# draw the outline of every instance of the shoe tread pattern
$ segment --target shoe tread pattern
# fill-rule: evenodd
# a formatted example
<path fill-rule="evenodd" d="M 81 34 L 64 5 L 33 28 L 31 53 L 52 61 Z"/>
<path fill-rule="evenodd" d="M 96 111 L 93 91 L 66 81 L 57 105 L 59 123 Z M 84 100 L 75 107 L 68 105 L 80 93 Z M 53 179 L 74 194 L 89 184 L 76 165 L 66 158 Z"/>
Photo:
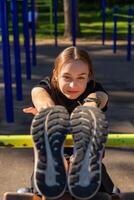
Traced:
<path fill-rule="evenodd" d="M 37 149 L 38 155 L 38 159 L 36 168 L 35 177 L 36 184 L 41 194 L 45 195 L 46 197 L 50 199 L 54 199 L 60 196 L 65 189 L 66 187 L 66 173 L 64 167 L 63 158 L 63 154 L 62 150 L 67 131 L 69 121 L 69 117 L 68 113 L 64 107 L 60 106 L 55 106 L 55 107 L 50 109 L 50 108 L 44 110 L 38 115 L 36 115 L 32 123 L 31 131 L 36 151 Z M 51 154 L 53 166 L 54 168 L 54 174 L 52 170 L 47 169 L 47 166 L 50 161 L 50 154 Z M 49 177 L 53 179 L 53 175 L 55 178 L 56 184 L 52 184 L 49 185 L 46 181 Z M 48 147 L 50 152 L 48 154 L 47 145 Z M 49 181 L 51 182 L 51 180 L 47 180 Z"/>
<path fill-rule="evenodd" d="M 74 111 L 71 116 L 71 124 L 74 143 L 74 145 L 76 150 L 76 154 L 69 173 L 69 179 L 68 177 L 69 187 L 70 191 L 74 197 L 82 199 L 87 199 L 92 197 L 98 190 L 100 186 L 101 174 L 101 162 L 104 146 L 106 142 L 107 138 L 107 122 L 106 122 L 104 114 L 98 108 L 90 107 L 78 106 Z M 84 186 L 85 182 L 84 177 L 81 182 L 79 182 L 81 170 L 85 162 L 84 160 L 87 154 L 86 155 L 87 151 L 89 153 L 90 161 L 88 166 L 89 170 L 87 168 L 87 178 L 89 175 L 89 183 Z"/>

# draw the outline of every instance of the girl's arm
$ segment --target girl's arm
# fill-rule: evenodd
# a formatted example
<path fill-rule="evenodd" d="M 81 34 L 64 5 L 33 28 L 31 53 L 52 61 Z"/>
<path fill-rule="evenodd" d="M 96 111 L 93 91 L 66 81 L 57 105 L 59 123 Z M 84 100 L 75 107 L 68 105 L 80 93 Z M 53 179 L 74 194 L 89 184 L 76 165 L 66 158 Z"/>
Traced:
<path fill-rule="evenodd" d="M 105 92 L 99 91 L 97 91 L 97 92 L 89 94 L 85 100 L 85 103 L 82 105 L 87 106 L 95 106 L 96 108 L 96 106 L 100 108 L 101 109 L 103 109 L 107 103 L 108 101 L 108 96 Z"/>
<path fill-rule="evenodd" d="M 48 92 L 43 88 L 39 87 L 34 87 L 31 92 L 32 100 L 33 103 L 38 112 L 43 108 L 45 108 L 50 107 L 55 105 L 55 104 L 52 99 Z"/>

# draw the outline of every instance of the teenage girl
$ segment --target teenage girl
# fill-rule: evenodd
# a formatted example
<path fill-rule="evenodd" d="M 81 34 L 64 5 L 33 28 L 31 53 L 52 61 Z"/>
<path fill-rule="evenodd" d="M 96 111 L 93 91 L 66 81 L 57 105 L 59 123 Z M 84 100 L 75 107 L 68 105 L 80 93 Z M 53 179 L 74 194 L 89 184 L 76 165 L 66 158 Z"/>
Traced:
<path fill-rule="evenodd" d="M 35 107 L 25 108 L 23 112 L 35 114 L 32 124 L 31 129 L 34 145 L 35 159 L 35 163 L 33 179 L 33 186 L 34 192 L 45 196 L 49 199 L 57 199 L 62 196 L 67 189 L 74 198 L 79 199 L 90 199 L 95 196 L 98 192 L 103 192 L 109 195 L 107 199 L 111 199 L 116 189 L 111 179 L 107 173 L 105 166 L 101 163 L 104 156 L 105 145 L 107 137 L 107 124 L 104 113 L 107 109 L 108 99 L 108 95 L 100 83 L 95 81 L 91 60 L 87 52 L 76 47 L 69 47 L 62 51 L 55 60 L 54 68 L 51 77 L 47 77 L 40 81 L 38 85 L 32 89 L 32 101 Z M 74 146 L 72 151 L 67 152 L 66 147 L 64 150 L 64 143 L 67 133 L 72 134 Z"/>

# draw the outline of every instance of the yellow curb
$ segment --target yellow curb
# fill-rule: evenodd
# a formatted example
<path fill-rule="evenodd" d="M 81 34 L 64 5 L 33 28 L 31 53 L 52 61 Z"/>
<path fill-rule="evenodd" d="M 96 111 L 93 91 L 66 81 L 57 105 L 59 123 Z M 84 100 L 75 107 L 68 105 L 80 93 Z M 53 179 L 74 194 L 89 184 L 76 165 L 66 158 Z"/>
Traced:
<path fill-rule="evenodd" d="M 0 135 L 0 147 L 4 147 L 21 148 L 32 148 L 33 146 L 32 138 L 31 135 Z M 106 145 L 108 147 L 125 147 L 134 148 L 134 134 L 129 133 L 127 134 L 110 134 L 108 135 L 108 139 Z M 68 134 L 65 143 L 65 147 L 71 147 L 73 146 L 72 135 Z"/>

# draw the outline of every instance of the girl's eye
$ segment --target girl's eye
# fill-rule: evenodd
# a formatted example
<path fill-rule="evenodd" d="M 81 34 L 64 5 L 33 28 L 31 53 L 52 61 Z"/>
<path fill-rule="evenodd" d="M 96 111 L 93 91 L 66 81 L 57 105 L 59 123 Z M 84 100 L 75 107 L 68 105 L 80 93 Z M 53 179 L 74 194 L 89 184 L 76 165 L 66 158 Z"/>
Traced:
<path fill-rule="evenodd" d="M 86 78 L 82 77 L 77 78 L 80 80 L 84 80 Z"/>
<path fill-rule="evenodd" d="M 71 78 L 67 76 L 63 76 L 63 79 L 68 80 Z"/>

